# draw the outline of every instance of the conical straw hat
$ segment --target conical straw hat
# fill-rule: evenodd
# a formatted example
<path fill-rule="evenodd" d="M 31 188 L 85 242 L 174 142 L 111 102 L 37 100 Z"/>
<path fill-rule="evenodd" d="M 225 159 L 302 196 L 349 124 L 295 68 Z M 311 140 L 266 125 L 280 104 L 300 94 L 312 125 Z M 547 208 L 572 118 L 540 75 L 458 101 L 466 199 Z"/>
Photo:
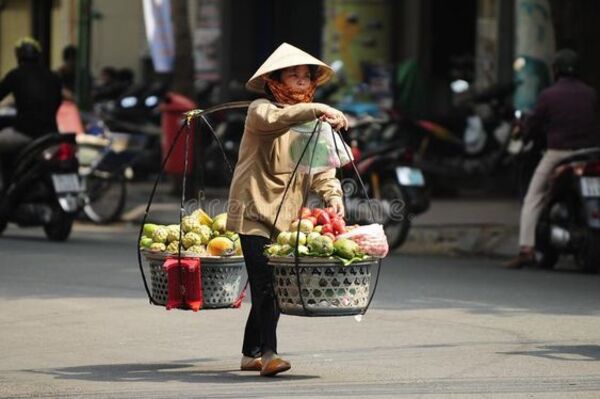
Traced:
<path fill-rule="evenodd" d="M 248 90 L 259 93 L 264 93 L 264 84 L 265 86 L 264 75 L 265 75 L 277 70 L 293 66 L 302 65 L 318 65 L 318 76 L 316 81 L 317 85 L 321 85 L 330 79 L 334 73 L 331 67 L 318 59 L 303 51 L 287 43 L 282 43 L 269 57 L 260 67 L 245 85 Z"/>

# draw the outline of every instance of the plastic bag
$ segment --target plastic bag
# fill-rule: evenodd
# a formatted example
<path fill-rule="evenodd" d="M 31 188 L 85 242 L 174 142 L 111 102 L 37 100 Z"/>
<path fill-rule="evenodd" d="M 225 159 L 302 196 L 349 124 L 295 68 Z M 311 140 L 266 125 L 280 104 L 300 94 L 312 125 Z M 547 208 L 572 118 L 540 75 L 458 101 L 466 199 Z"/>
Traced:
<path fill-rule="evenodd" d="M 389 247 L 382 224 L 371 224 L 369 225 L 360 226 L 338 236 L 338 238 L 349 238 L 358 244 L 362 252 L 369 255 L 382 258 L 386 256 L 389 250 Z"/>
<path fill-rule="evenodd" d="M 293 169 L 298 163 L 298 171 L 305 173 L 317 173 L 334 168 L 338 168 L 351 162 L 353 159 L 351 151 L 349 147 L 343 140 L 338 132 L 335 132 L 327 122 L 320 122 L 316 120 L 297 125 L 291 127 L 289 151 L 291 165 L 288 165 Z M 320 132 L 318 131 L 310 138 L 315 128 L 319 128 Z M 308 144 L 308 149 L 304 150 Z"/>

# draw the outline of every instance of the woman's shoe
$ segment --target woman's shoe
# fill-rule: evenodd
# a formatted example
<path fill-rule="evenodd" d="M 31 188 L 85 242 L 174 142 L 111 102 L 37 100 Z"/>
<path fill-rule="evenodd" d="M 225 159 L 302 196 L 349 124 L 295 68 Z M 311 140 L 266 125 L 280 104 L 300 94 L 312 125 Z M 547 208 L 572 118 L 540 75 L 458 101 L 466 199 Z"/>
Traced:
<path fill-rule="evenodd" d="M 262 371 L 262 359 L 259 357 L 255 358 L 253 357 L 243 356 L 241 361 L 241 365 L 240 369 L 243 371 Z"/>
<path fill-rule="evenodd" d="M 279 357 L 274 357 L 263 364 L 260 374 L 262 376 L 273 376 L 279 373 L 287 371 L 291 368 L 291 364 L 287 361 L 284 360 Z"/>

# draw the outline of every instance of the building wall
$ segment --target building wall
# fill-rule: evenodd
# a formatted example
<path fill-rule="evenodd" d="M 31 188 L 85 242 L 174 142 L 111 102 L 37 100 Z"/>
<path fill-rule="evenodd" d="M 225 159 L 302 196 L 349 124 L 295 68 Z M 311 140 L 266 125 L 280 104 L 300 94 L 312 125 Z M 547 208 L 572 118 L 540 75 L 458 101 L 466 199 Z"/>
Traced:
<path fill-rule="evenodd" d="M 94 77 L 98 76 L 102 67 L 109 66 L 120 68 L 131 68 L 136 75 L 136 80 L 139 80 L 141 69 L 141 57 L 147 54 L 147 48 L 144 27 L 142 1 L 103 0 L 93 2 L 93 9 L 100 16 L 93 19 L 92 25 L 91 72 Z"/>
<path fill-rule="evenodd" d="M 78 21 L 77 0 L 54 0 L 51 17 L 51 35 L 50 64 L 52 69 L 57 69 L 62 63 L 62 51 L 64 47 L 70 44 L 77 44 L 77 27 Z"/>
<path fill-rule="evenodd" d="M 4 76 L 7 72 L 16 66 L 16 60 L 14 54 L 14 43 L 21 37 L 31 34 L 31 0 L 9 0 L 4 4 L 4 8 L 0 9 L 0 76 Z"/>

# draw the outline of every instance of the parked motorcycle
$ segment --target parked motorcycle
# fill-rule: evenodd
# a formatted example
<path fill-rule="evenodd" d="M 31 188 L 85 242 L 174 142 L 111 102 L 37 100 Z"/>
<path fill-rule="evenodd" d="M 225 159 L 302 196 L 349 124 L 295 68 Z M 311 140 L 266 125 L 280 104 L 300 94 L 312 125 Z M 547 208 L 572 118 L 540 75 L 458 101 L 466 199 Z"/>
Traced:
<path fill-rule="evenodd" d="M 109 131 L 135 135 L 143 135 L 145 144 L 131 166 L 136 176 L 142 176 L 159 171 L 161 162 L 161 140 L 162 132 L 160 122 L 160 114 L 159 105 L 166 93 L 167 86 L 162 81 L 146 85 L 139 85 L 132 87 L 116 100 L 112 100 L 98 103 L 94 106 L 96 116 L 101 119 Z"/>
<path fill-rule="evenodd" d="M 44 135 L 30 143 L 12 159 L 8 161 L 8 168 L 3 169 L 3 189 L 0 195 L 0 233 L 3 232 L 9 222 L 15 223 L 21 227 L 42 226 L 48 239 L 56 241 L 64 241 L 69 237 L 75 217 L 80 208 L 82 202 L 81 198 L 82 188 L 77 174 L 78 168 L 78 162 L 75 155 L 76 147 L 74 134 L 55 134 Z"/>
<path fill-rule="evenodd" d="M 464 92 L 469 85 L 461 86 L 453 81 L 455 94 L 459 95 L 456 110 L 451 116 L 413 120 L 410 115 L 401 115 L 398 122 L 398 129 L 404 134 L 411 134 L 419 151 L 418 155 L 420 165 L 431 175 L 451 177 L 478 176 L 485 176 L 509 165 L 513 159 L 508 152 L 508 148 L 513 120 L 513 110 L 505 101 L 514 91 L 518 84 L 512 82 L 494 85 L 482 90 Z"/>
<path fill-rule="evenodd" d="M 414 163 L 414 153 L 411 148 L 400 141 L 383 140 L 381 136 L 386 129 L 368 129 L 371 124 L 366 118 L 350 129 L 350 135 L 352 153 L 355 159 L 357 176 L 346 168 L 345 175 L 351 176 L 350 180 L 343 178 L 344 191 L 350 196 L 346 199 L 347 217 L 350 223 L 362 224 L 373 220 L 383 225 L 390 247 L 397 248 L 405 242 L 409 232 L 413 217 L 426 211 L 429 207 L 429 196 L 426 189 L 423 173 Z M 365 206 L 364 199 L 359 189 L 359 179 L 365 186 L 370 199 L 374 200 L 371 207 Z M 366 125 L 361 130 L 361 124 Z M 371 215 L 371 209 L 376 210 Z"/>
<path fill-rule="evenodd" d="M 536 228 L 536 240 L 535 249 L 536 259 L 539 266 L 546 269 L 552 269 L 556 264 L 560 256 L 570 254 L 574 255 L 577 266 L 587 272 L 600 272 L 600 148 L 592 148 L 578 151 L 555 167 L 548 196 Z"/>
<path fill-rule="evenodd" d="M 79 173 L 81 177 L 82 187 L 85 193 L 85 203 L 83 209 L 86 216 L 95 223 L 102 224 L 113 222 L 119 219 L 126 203 L 128 182 L 133 178 L 134 172 L 130 165 L 134 164 L 139 152 L 144 148 L 146 136 L 116 133 L 105 131 L 102 136 L 78 135 L 78 149 L 77 156 L 80 162 Z"/>

